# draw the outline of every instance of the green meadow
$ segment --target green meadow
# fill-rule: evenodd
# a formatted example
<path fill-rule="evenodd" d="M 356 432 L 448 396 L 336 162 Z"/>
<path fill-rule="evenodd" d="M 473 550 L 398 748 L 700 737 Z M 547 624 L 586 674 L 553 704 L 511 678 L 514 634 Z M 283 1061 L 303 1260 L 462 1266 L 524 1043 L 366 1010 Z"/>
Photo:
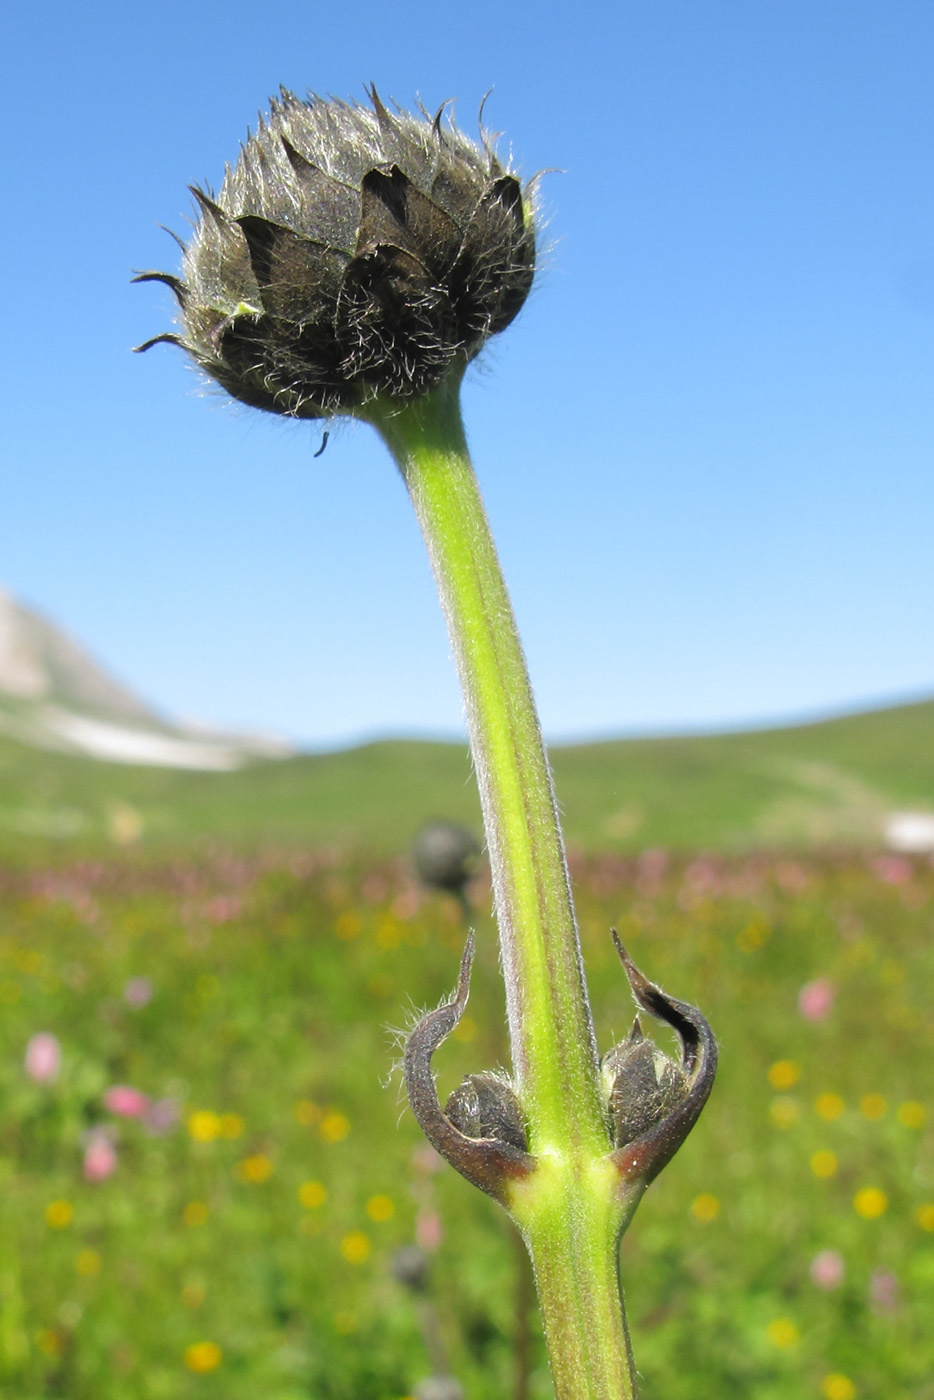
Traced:
<path fill-rule="evenodd" d="M 547 1400 L 551 1384 L 519 1251 L 504 1214 L 427 1151 L 401 1096 L 398 1039 L 417 1008 L 433 1005 L 452 990 L 465 931 L 457 903 L 416 886 L 404 853 L 418 824 L 438 814 L 479 826 L 466 752 L 457 745 L 389 743 L 210 776 L 100 765 L 3 743 L 0 898 L 0 1397 L 7 1400 L 404 1400 L 430 1375 L 449 1371 L 470 1400 Z M 934 793 L 934 704 L 768 733 L 598 745 L 554 752 L 587 968 L 602 1049 L 627 1033 L 633 1006 L 608 933 L 615 926 L 646 975 L 707 1013 L 721 1043 L 721 1068 L 711 1101 L 681 1152 L 648 1192 L 621 1247 L 628 1310 L 644 1400 L 734 1395 L 754 1400 L 934 1400 L 934 863 L 883 851 L 878 831 L 887 811 L 928 806 Z M 467 1016 L 435 1058 L 443 1096 L 468 1072 L 507 1062 L 501 976 L 484 874 L 469 892 L 479 948 Z"/>
<path fill-rule="evenodd" d="M 732 734 L 629 740 L 552 748 L 552 758 L 567 839 L 583 849 L 637 852 L 646 848 L 747 850 L 770 846 L 879 842 L 885 815 L 896 808 L 934 808 L 934 700 L 794 727 Z M 323 844 L 390 855 L 402 854 L 426 816 L 439 815 L 480 828 L 479 807 L 466 744 L 387 740 L 348 750 L 252 764 L 234 773 L 209 773 L 126 766 L 27 748 L 0 735 L 0 849 L 35 857 L 36 851 L 97 850 L 102 841 L 140 838 L 146 849 L 165 848 L 214 839 L 243 851 Z"/>

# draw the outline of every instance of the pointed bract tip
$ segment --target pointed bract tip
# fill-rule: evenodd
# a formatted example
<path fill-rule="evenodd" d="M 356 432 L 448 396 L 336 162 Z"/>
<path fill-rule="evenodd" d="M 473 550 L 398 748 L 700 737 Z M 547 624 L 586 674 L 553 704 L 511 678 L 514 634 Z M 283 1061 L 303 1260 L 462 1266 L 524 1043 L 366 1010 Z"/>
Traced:
<path fill-rule="evenodd" d="M 175 345 L 185 349 L 188 348 L 184 340 L 179 336 L 173 333 L 162 333 L 136 346 L 132 347 L 133 353 L 144 353 L 157 344 L 163 343 Z"/>
<path fill-rule="evenodd" d="M 456 990 L 451 999 L 423 1017 L 412 1030 L 406 1043 L 403 1065 L 409 1100 L 415 1117 L 432 1146 L 467 1179 L 503 1203 L 508 1198 L 509 1182 L 534 1170 L 536 1161 L 521 1145 L 525 1140 L 518 1102 L 506 1082 L 493 1075 L 469 1076 L 448 1102 L 456 1121 L 441 1107 L 431 1067 L 433 1053 L 459 1022 L 467 1003 L 475 939 L 471 929 L 461 961 Z M 476 1137 L 464 1132 L 461 1125 L 476 1127 L 485 1135 Z"/>
<path fill-rule="evenodd" d="M 639 971 L 613 928 L 613 939 L 638 1007 L 673 1028 L 681 1044 L 681 1065 L 662 1056 L 646 1079 L 647 1066 L 639 1058 L 652 1043 L 644 1040 L 638 1015 L 629 1039 L 603 1059 L 616 1073 L 610 1092 L 610 1118 L 617 1109 L 620 1120 L 614 1123 L 618 1148 L 612 1155 L 624 1180 L 649 1183 L 664 1167 L 690 1132 L 710 1094 L 716 1071 L 718 1057 L 716 1040 L 706 1018 L 692 1005 L 672 998 Z M 629 1125 L 640 1120 L 644 1120 L 631 1140 L 626 1134 Z"/>

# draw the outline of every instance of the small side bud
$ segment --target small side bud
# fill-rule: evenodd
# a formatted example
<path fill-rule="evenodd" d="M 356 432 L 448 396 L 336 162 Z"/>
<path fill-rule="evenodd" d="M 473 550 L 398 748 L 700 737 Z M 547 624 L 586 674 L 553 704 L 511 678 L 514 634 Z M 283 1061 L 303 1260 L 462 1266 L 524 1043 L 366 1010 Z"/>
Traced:
<path fill-rule="evenodd" d="M 717 1045 L 708 1023 L 696 1008 L 672 998 L 645 978 L 631 961 L 614 928 L 612 935 L 637 1003 L 642 1010 L 673 1027 L 681 1042 L 682 1056 L 679 1065 L 645 1037 L 638 1015 L 628 1037 L 604 1056 L 602 1068 L 608 1115 L 616 1149 L 612 1155 L 625 1180 L 650 1183 L 670 1160 L 695 1124 L 712 1088 L 717 1064 Z"/>
<path fill-rule="evenodd" d="M 528 1142 L 520 1104 L 511 1086 L 505 1078 L 491 1071 L 468 1075 L 450 1096 L 445 1107 L 445 1113 L 457 1129 L 470 1139 L 497 1140 L 511 1145 L 523 1153 L 528 1152 Z"/>
<path fill-rule="evenodd" d="M 628 1038 L 612 1049 L 602 1060 L 602 1073 L 615 1146 L 621 1147 L 641 1136 L 657 1123 L 663 1120 L 688 1094 L 688 1082 L 683 1070 L 643 1034 L 638 1016 Z"/>
<path fill-rule="evenodd" d="M 404 1071 L 409 1100 L 415 1116 L 432 1147 L 468 1180 L 505 1204 L 509 1181 L 529 1174 L 536 1166 L 535 1158 L 528 1154 L 518 1101 L 507 1083 L 494 1074 L 470 1075 L 448 1101 L 447 1110 L 442 1110 L 431 1068 L 432 1054 L 460 1021 L 467 1003 L 474 946 L 472 931 L 467 939 L 454 998 L 423 1017 L 410 1034 L 405 1047 Z"/>

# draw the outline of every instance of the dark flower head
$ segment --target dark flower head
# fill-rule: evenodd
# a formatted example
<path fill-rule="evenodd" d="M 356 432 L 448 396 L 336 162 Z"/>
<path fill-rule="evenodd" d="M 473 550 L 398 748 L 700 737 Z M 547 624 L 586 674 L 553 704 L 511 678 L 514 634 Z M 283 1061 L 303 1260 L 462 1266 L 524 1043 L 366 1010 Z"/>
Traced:
<path fill-rule="evenodd" d="M 416 835 L 412 850 L 412 859 L 416 874 L 421 882 L 429 888 L 441 890 L 462 897 L 465 887 L 476 872 L 481 852 L 479 844 L 473 834 L 462 827 L 446 821 L 433 821 L 423 826 Z"/>
<path fill-rule="evenodd" d="M 408 399 L 434 388 L 456 362 L 464 364 L 516 316 L 530 289 L 536 262 L 530 194 L 500 163 L 487 141 L 474 145 L 450 122 L 386 110 L 374 88 L 371 107 L 313 98 L 304 102 L 285 90 L 246 144 L 215 198 L 193 187 L 201 215 L 184 250 L 183 277 L 147 271 L 136 280 L 161 280 L 172 288 L 180 304 L 181 333 L 157 336 L 139 350 L 163 340 L 178 344 L 233 397 L 258 408 L 305 419 L 354 412 L 376 397 Z"/>

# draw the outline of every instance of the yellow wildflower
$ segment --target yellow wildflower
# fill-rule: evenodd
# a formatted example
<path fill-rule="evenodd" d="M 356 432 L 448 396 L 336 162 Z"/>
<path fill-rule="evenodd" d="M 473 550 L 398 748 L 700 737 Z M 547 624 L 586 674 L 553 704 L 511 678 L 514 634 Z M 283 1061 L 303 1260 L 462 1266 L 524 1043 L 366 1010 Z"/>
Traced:
<path fill-rule="evenodd" d="M 754 920 L 744 927 L 736 936 L 735 943 L 738 948 L 745 953 L 751 953 L 759 949 L 768 940 L 770 933 L 768 926 L 759 921 Z"/>
<path fill-rule="evenodd" d="M 919 1206 L 915 1214 L 916 1221 L 921 1228 L 929 1232 L 934 1232 L 934 1203 L 926 1203 Z"/>
<path fill-rule="evenodd" d="M 398 925 L 390 920 L 386 920 L 377 928 L 377 941 L 380 948 L 384 950 L 391 951 L 398 947 L 401 937 L 401 931 Z"/>
<path fill-rule="evenodd" d="M 219 1346 L 211 1341 L 203 1341 L 191 1345 L 186 1348 L 184 1355 L 184 1362 L 188 1369 L 196 1373 L 202 1374 L 211 1372 L 219 1366 L 222 1360 L 222 1352 Z"/>
<path fill-rule="evenodd" d="M 315 1103 L 309 1100 L 301 1100 L 294 1105 L 293 1114 L 298 1123 L 304 1126 L 313 1126 L 322 1118 L 322 1111 Z"/>
<path fill-rule="evenodd" d="M 366 1211 L 371 1220 L 378 1223 L 386 1222 L 393 1216 L 395 1209 L 393 1201 L 386 1195 L 377 1194 L 370 1198 L 366 1206 Z"/>
<path fill-rule="evenodd" d="M 836 1174 L 838 1167 L 837 1156 L 830 1150 L 819 1150 L 812 1155 L 810 1163 L 813 1172 L 819 1179 L 828 1179 Z"/>
<path fill-rule="evenodd" d="M 832 1092 L 826 1092 L 817 1096 L 815 1103 L 815 1108 L 819 1117 L 826 1121 L 834 1121 L 840 1118 L 845 1110 L 845 1103 L 841 1096 Z"/>
<path fill-rule="evenodd" d="M 351 913 L 345 913 L 340 915 L 336 922 L 335 929 L 338 937 L 343 941 L 351 941 L 359 935 L 361 926 L 359 918 Z"/>
<path fill-rule="evenodd" d="M 343 1256 L 349 1263 L 356 1264 L 364 1262 L 369 1256 L 371 1252 L 371 1243 L 368 1236 L 361 1231 L 350 1231 L 341 1241 L 341 1252 Z"/>
<path fill-rule="evenodd" d="M 888 1205 L 888 1198 L 882 1190 L 876 1187 L 865 1187 L 856 1193 L 853 1199 L 853 1205 L 858 1215 L 867 1220 L 877 1219 L 885 1213 Z"/>
<path fill-rule="evenodd" d="M 219 1115 L 209 1110 L 198 1110 L 188 1116 L 187 1125 L 190 1136 L 195 1142 L 206 1143 L 215 1141 L 221 1134 L 221 1119 Z"/>
<path fill-rule="evenodd" d="M 711 1223 L 718 1217 L 721 1207 L 721 1203 L 718 1197 L 711 1193 L 701 1193 L 695 1197 L 691 1205 L 691 1213 L 699 1223 Z"/>
<path fill-rule="evenodd" d="M 799 1066 L 793 1061 L 785 1059 L 775 1062 L 768 1071 L 768 1079 L 772 1088 L 781 1091 L 789 1089 L 795 1085 L 800 1078 L 801 1072 Z"/>
<path fill-rule="evenodd" d="M 865 1118 L 875 1121 L 881 1120 L 886 1114 L 888 1105 L 884 1097 L 878 1093 L 870 1093 L 863 1096 L 860 1101 L 860 1110 Z"/>
<path fill-rule="evenodd" d="M 273 1172 L 273 1164 L 269 1157 L 262 1153 L 257 1153 L 249 1156 L 238 1163 L 235 1169 L 237 1175 L 242 1182 L 257 1184 L 267 1181 Z"/>
<path fill-rule="evenodd" d="M 210 1214 L 207 1205 L 200 1201 L 192 1201 L 187 1204 L 183 1211 L 183 1219 L 185 1224 L 190 1227 L 199 1227 L 205 1224 Z"/>
<path fill-rule="evenodd" d="M 66 1200 L 54 1200 L 47 1205 L 44 1213 L 46 1222 L 52 1229 L 65 1229 L 72 1223 L 74 1216 L 74 1208 L 71 1203 Z"/>
<path fill-rule="evenodd" d="M 325 1114 L 319 1126 L 319 1134 L 326 1142 L 335 1143 L 342 1141 L 350 1133 L 350 1122 L 344 1114 L 334 1109 L 329 1109 Z"/>
<path fill-rule="evenodd" d="M 324 1185 L 316 1180 L 308 1180 L 301 1185 L 298 1192 L 300 1202 L 306 1209 L 314 1209 L 322 1205 L 327 1198 L 328 1192 Z"/>
<path fill-rule="evenodd" d="M 927 1111 L 922 1103 L 915 1101 L 906 1101 L 900 1105 L 897 1114 L 898 1122 L 906 1128 L 919 1129 L 923 1127 L 927 1118 Z"/>
<path fill-rule="evenodd" d="M 855 1400 L 856 1389 L 852 1381 L 845 1375 L 841 1373 L 831 1373 L 826 1376 L 822 1383 L 822 1394 L 826 1400 Z"/>
<path fill-rule="evenodd" d="M 799 1120 L 800 1110 L 797 1100 L 787 1095 L 779 1095 L 774 1098 L 769 1107 L 769 1117 L 774 1126 L 781 1129 L 786 1129 L 791 1127 Z"/>
<path fill-rule="evenodd" d="M 766 1331 L 768 1339 L 773 1346 L 780 1349 L 787 1349 L 795 1345 L 799 1339 L 799 1331 L 795 1323 L 788 1318 L 781 1317 L 772 1320 L 768 1325 Z"/>

